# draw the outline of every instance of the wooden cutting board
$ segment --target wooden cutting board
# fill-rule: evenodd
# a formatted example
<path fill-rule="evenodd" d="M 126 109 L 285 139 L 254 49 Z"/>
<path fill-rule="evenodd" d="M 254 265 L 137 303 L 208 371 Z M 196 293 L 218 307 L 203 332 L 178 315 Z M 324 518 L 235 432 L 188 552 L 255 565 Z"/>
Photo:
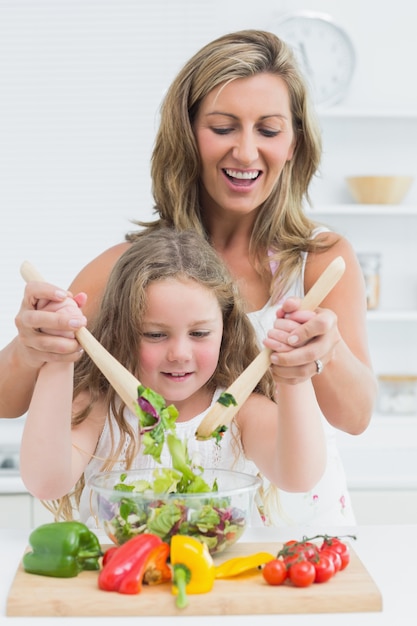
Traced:
<path fill-rule="evenodd" d="M 8 595 L 6 616 L 154 616 L 284 614 L 362 612 L 382 611 L 382 597 L 374 582 L 351 546 L 351 561 L 347 568 L 326 583 L 313 585 L 306 588 L 297 588 L 287 584 L 277 587 L 267 585 L 259 571 L 232 579 L 216 580 L 210 593 L 189 596 L 189 606 L 181 611 L 175 607 L 175 597 L 171 594 L 171 584 L 143 587 L 141 593 L 133 596 L 99 590 L 97 583 L 97 572 L 82 572 L 78 577 L 66 579 L 41 576 L 26 573 L 20 564 Z M 281 547 L 279 543 L 238 543 L 216 558 L 216 563 L 237 556 L 241 556 L 261 551 L 268 551 L 275 555 Z"/>

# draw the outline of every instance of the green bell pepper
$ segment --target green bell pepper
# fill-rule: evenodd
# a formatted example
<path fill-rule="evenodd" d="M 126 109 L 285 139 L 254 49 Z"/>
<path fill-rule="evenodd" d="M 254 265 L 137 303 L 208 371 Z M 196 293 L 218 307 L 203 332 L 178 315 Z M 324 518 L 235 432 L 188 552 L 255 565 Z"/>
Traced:
<path fill-rule="evenodd" d="M 68 578 L 77 576 L 82 570 L 96 570 L 101 569 L 98 560 L 102 555 L 101 547 L 97 536 L 81 522 L 75 521 L 64 521 L 44 524 L 33 530 L 29 537 L 29 543 L 33 550 L 24 554 L 23 561 L 23 567 L 25 572 L 47 576 Z"/>

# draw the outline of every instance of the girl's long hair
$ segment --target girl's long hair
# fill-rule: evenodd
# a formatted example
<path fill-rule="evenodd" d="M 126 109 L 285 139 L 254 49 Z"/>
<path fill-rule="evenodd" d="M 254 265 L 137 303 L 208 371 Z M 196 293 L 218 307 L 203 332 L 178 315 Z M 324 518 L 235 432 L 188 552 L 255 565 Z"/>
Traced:
<path fill-rule="evenodd" d="M 217 300 L 222 313 L 223 332 L 217 368 L 207 384 L 207 389 L 228 388 L 259 352 L 255 332 L 245 313 L 244 307 L 235 284 L 221 260 L 210 244 L 194 231 L 177 231 L 171 227 L 141 233 L 127 251 L 120 257 L 112 270 L 99 312 L 91 331 L 98 341 L 121 363 L 137 377 L 137 357 L 143 318 L 146 307 L 146 288 L 152 283 L 169 279 L 193 281 L 213 294 Z M 75 365 L 74 382 L 74 397 L 86 391 L 90 399 L 86 407 L 79 413 L 73 416 L 72 425 L 79 424 L 87 418 L 95 402 L 104 399 L 108 415 L 113 413 L 114 421 L 108 418 L 111 437 L 116 427 L 120 432 L 119 444 L 111 449 L 108 459 L 104 460 L 102 470 L 110 470 L 123 452 L 127 469 L 139 451 L 140 444 L 139 427 L 133 430 L 124 416 L 125 406 L 107 380 L 85 353 Z M 70 511 L 74 501 L 77 508 L 84 483 L 82 478 L 77 484 L 73 493 L 60 500 L 58 507 L 64 517 L 71 517 Z M 272 376 L 268 373 L 260 382 L 255 391 L 274 398 L 274 387 Z"/>
<path fill-rule="evenodd" d="M 318 169 L 321 157 L 321 134 L 311 106 L 307 87 L 290 48 L 273 33 L 256 30 L 246 30 L 225 35 L 207 44 L 186 63 L 171 85 L 162 104 L 160 123 L 152 155 L 151 168 L 155 212 L 160 218 L 152 223 L 136 222 L 140 226 L 158 227 L 162 224 L 181 230 L 194 229 L 210 240 L 210 233 L 205 230 L 204 211 L 200 201 L 200 159 L 193 128 L 193 124 L 203 99 L 217 86 L 236 79 L 250 77 L 262 73 L 269 73 L 281 77 L 288 89 L 296 145 L 293 158 L 287 162 L 270 196 L 259 208 L 250 243 L 250 254 L 259 271 L 270 276 L 269 261 L 279 262 L 279 271 L 272 277 L 271 294 L 275 301 L 301 268 L 301 252 L 321 249 L 325 245 L 310 239 L 316 224 L 305 215 L 304 204 L 309 201 L 309 186 Z M 125 236 L 130 241 L 137 237 L 135 232 Z"/>

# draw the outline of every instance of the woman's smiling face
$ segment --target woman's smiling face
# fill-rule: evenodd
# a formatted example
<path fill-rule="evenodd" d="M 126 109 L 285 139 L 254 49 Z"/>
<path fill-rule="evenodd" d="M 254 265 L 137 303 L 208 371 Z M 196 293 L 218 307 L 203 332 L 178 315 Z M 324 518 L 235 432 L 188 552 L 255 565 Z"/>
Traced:
<path fill-rule="evenodd" d="M 213 89 L 202 101 L 194 123 L 194 129 L 201 162 L 202 203 L 205 212 L 214 209 L 247 214 L 259 207 L 269 196 L 286 163 L 293 155 L 295 143 L 288 90 L 282 78 L 273 74 L 263 73 L 247 78 L 237 79 Z"/>

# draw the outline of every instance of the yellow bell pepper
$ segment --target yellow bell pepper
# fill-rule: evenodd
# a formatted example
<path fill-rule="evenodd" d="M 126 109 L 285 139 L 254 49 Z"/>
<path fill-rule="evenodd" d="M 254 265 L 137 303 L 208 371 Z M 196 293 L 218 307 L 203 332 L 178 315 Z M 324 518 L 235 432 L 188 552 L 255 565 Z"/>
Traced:
<path fill-rule="evenodd" d="M 258 568 L 268 562 L 275 559 L 276 556 L 267 552 L 260 552 L 246 556 L 232 558 L 215 567 L 215 578 L 220 579 L 234 577 Z"/>
<path fill-rule="evenodd" d="M 195 538 L 184 535 L 174 535 L 171 539 L 171 543 L 170 560 L 173 571 L 173 581 L 172 592 L 177 595 L 176 604 L 177 608 L 185 608 L 188 604 L 187 594 L 199 594 L 208 592 L 212 589 L 215 578 L 215 567 L 212 557 L 209 552 L 207 545 Z"/>

